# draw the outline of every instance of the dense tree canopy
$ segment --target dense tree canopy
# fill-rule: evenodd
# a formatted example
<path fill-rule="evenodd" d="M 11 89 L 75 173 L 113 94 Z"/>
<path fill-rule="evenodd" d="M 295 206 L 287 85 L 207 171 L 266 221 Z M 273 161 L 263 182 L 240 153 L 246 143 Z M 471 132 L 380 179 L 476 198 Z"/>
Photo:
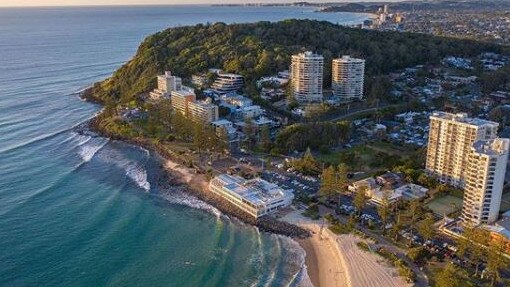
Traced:
<path fill-rule="evenodd" d="M 350 124 L 347 122 L 340 122 L 336 123 L 332 122 L 313 122 L 315 123 L 310 123 L 302 124 L 304 123 L 294 124 L 286 127 L 276 136 L 276 145 L 285 151 L 293 151 L 295 150 L 302 151 L 309 147 L 309 148 L 316 149 L 322 146 L 330 147 L 331 146 L 335 146 L 345 141 L 349 138 L 350 128 Z"/>
<path fill-rule="evenodd" d="M 325 56 L 324 82 L 327 86 L 330 82 L 331 59 L 346 54 L 362 57 L 367 60 L 366 71 L 368 76 L 374 76 L 417 64 L 436 63 L 445 55 L 473 56 L 483 51 L 491 51 L 500 52 L 501 47 L 467 40 L 450 39 L 420 34 L 372 31 L 343 27 L 331 23 L 308 20 L 287 20 L 275 23 L 261 22 L 250 24 L 238 24 L 228 25 L 221 23 L 172 28 L 155 34 L 145 39 L 139 48 L 135 57 L 123 66 L 110 78 L 94 86 L 93 94 L 96 99 L 106 103 L 127 102 L 140 93 L 148 91 L 156 85 L 155 76 L 165 70 L 171 70 L 176 74 L 186 78 L 194 73 L 203 72 L 212 67 L 222 68 L 228 71 L 239 73 L 245 76 L 249 82 L 260 76 L 289 68 L 291 54 L 306 50 L 313 50 Z"/>

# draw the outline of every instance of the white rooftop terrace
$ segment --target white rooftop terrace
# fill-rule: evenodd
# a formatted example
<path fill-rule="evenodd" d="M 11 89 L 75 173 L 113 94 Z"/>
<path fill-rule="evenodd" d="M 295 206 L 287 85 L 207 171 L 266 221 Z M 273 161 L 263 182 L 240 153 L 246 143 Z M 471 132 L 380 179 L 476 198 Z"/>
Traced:
<path fill-rule="evenodd" d="M 284 198 L 292 195 L 292 190 L 285 190 L 276 185 L 259 178 L 250 180 L 246 180 L 240 177 L 226 174 L 223 174 L 216 177 L 218 179 L 223 183 L 224 188 L 234 193 L 256 206 L 266 205 L 267 204 Z"/>

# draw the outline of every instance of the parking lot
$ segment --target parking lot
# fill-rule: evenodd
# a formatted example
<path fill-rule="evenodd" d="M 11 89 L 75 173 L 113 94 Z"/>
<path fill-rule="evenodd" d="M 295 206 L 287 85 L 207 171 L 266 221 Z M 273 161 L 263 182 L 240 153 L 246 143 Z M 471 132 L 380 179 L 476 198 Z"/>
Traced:
<path fill-rule="evenodd" d="M 297 192 L 301 193 L 305 193 L 310 195 L 314 194 L 318 191 L 319 187 L 319 181 L 317 178 L 300 176 L 295 174 L 279 172 L 275 171 L 266 170 L 261 174 L 264 179 L 279 185 L 284 188 L 291 189 Z"/>

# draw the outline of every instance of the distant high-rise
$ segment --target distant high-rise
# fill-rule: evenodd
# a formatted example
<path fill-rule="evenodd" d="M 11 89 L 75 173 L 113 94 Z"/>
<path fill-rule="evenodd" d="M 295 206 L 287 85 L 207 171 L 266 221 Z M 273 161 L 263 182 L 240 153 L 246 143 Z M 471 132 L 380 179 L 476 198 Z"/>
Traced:
<path fill-rule="evenodd" d="M 321 102 L 323 97 L 323 70 L 324 58 L 322 56 L 309 51 L 292 56 L 291 75 L 293 94 L 296 100 L 301 103 Z"/>
<path fill-rule="evenodd" d="M 498 218 L 500 208 L 509 149 L 510 143 L 510 139 L 495 138 L 497 139 L 483 140 L 475 142 L 468 156 L 468 163 L 466 169 L 466 182 L 461 219 L 465 224 L 473 226 L 494 223 Z"/>
<path fill-rule="evenodd" d="M 338 97 L 343 101 L 361 100 L 363 97 L 364 77 L 365 67 L 365 60 L 361 59 L 353 58 L 349 56 L 343 56 L 342 58 L 334 59 L 332 65 L 332 84 L 333 94 Z"/>
<path fill-rule="evenodd" d="M 172 76 L 171 71 L 166 71 L 165 74 L 157 76 L 157 88 L 151 91 L 149 95 L 151 99 L 156 100 L 167 98 L 169 97 L 172 91 L 182 90 L 182 79 L 176 76 Z"/>
<path fill-rule="evenodd" d="M 466 172 L 468 165 L 468 156 L 474 143 L 481 140 L 487 140 L 496 138 L 498 123 L 485 120 L 467 117 L 465 113 L 454 114 L 443 112 L 434 112 L 430 118 L 430 125 L 427 151 L 426 168 L 427 172 L 439 178 L 441 182 L 460 187 L 464 186 Z"/>
<path fill-rule="evenodd" d="M 180 90 L 182 85 L 182 79 L 178 77 L 172 75 L 170 71 L 166 71 L 164 75 L 159 75 L 157 78 L 158 85 L 158 89 L 167 93 L 169 93 L 173 91 Z"/>

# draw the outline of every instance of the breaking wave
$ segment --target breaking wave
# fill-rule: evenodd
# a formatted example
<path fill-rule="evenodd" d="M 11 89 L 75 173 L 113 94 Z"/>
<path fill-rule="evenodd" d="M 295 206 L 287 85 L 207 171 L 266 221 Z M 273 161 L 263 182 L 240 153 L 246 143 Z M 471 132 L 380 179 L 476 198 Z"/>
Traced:
<path fill-rule="evenodd" d="M 285 286 L 294 287 L 314 287 L 308 275 L 306 262 L 305 261 L 306 254 L 303 248 L 294 240 L 286 236 L 278 235 L 280 237 L 282 245 L 282 249 L 288 251 L 287 258 L 288 256 L 287 264 L 297 266 L 298 270 L 293 276 L 289 283 Z"/>
<path fill-rule="evenodd" d="M 133 163 L 127 166 L 125 170 L 126 170 L 126 175 L 134 181 L 138 186 L 148 192 L 151 188 L 151 186 L 147 178 L 147 173 L 145 169 L 141 166 L 139 164 Z"/>
<path fill-rule="evenodd" d="M 180 187 L 174 187 L 169 189 L 161 190 L 160 192 L 162 197 L 169 202 L 173 204 L 183 205 L 189 207 L 206 211 L 210 213 L 218 218 L 224 217 L 225 219 L 229 217 L 225 215 L 219 210 L 213 206 L 189 194 L 187 194 L 184 187 L 178 186 Z"/>
<path fill-rule="evenodd" d="M 90 138 L 89 136 L 89 139 L 83 141 L 78 152 L 79 156 L 81 157 L 84 162 L 88 162 L 94 157 L 96 153 L 102 149 L 108 142 L 108 140 L 104 140 L 103 142 L 92 144 L 85 144 L 89 142 Z"/>
<path fill-rule="evenodd" d="M 151 185 L 148 179 L 148 175 L 143 163 L 138 160 L 129 158 L 121 152 L 113 148 L 109 148 L 107 152 L 101 153 L 99 157 L 103 162 L 109 163 L 123 170 L 124 170 L 126 176 L 130 179 L 139 187 L 148 192 L 151 188 Z"/>

